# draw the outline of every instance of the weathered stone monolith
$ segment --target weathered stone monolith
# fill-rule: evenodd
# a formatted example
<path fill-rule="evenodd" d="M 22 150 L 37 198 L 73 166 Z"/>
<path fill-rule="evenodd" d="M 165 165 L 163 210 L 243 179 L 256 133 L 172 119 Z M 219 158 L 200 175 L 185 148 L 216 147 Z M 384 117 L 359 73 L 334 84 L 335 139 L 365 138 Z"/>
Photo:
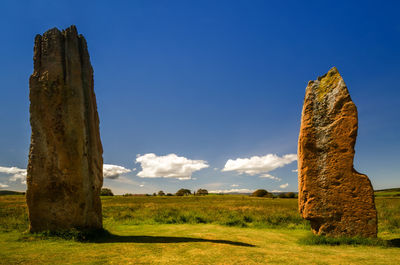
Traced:
<path fill-rule="evenodd" d="M 84 229 L 97 229 L 102 228 L 102 217 L 101 202 L 99 196 L 103 181 L 102 165 L 103 167 L 102 146 L 99 131 L 99 121 L 93 83 L 93 70 L 91 65 L 86 42 L 83 36 L 78 34 L 75 26 L 71 26 L 62 32 L 55 28 L 36 36 L 34 50 L 34 71 L 30 78 L 30 121 L 32 130 L 27 179 L 27 202 L 29 211 L 30 231 L 34 232 L 48 230 L 53 231 L 73 228 Z"/>
<path fill-rule="evenodd" d="M 353 168 L 354 150 L 357 135 L 358 123 L 357 109 L 350 97 L 347 87 L 335 66 L 328 73 L 314 81 L 309 81 L 306 91 L 303 108 L 298 147 L 299 193 L 299 210 L 303 217 L 310 221 L 313 232 L 320 235 L 339 236 L 352 236 L 377 237 L 377 214 L 375 206 L 373 188 L 367 176 L 359 173 Z"/>

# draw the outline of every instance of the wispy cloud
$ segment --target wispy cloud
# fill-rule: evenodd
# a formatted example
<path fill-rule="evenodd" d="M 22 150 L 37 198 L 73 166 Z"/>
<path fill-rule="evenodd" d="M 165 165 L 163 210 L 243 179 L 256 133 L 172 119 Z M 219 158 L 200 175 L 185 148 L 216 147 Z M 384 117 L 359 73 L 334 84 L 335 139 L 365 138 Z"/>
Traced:
<path fill-rule="evenodd" d="M 239 185 L 237 184 L 232 184 L 231 187 L 239 187 Z"/>
<path fill-rule="evenodd" d="M 22 169 L 17 167 L 0 167 L 0 173 L 6 174 L 11 176 L 8 181 L 15 182 L 18 180 L 22 183 L 20 184 L 26 184 L 26 179 L 27 173 L 26 169 Z"/>
<path fill-rule="evenodd" d="M 104 178 L 112 179 L 116 179 L 120 177 L 120 175 L 128 173 L 132 171 L 132 170 L 126 168 L 121 166 L 109 164 L 103 164 L 103 174 Z"/>
<path fill-rule="evenodd" d="M 289 185 L 290 184 L 286 183 L 279 186 L 279 187 L 283 189 L 287 188 Z"/>
<path fill-rule="evenodd" d="M 138 155 L 136 159 L 136 163 L 140 163 L 142 169 L 137 175 L 138 177 L 147 178 L 173 178 L 183 180 L 191 179 L 192 174 L 196 171 L 209 167 L 206 161 L 202 160 L 191 160 L 184 157 L 180 157 L 175 154 L 170 154 L 163 156 L 158 156 L 153 153 L 149 153 L 144 155 Z"/>
<path fill-rule="evenodd" d="M 291 171 L 293 172 L 298 172 L 298 169 L 294 169 L 294 170 Z"/>
<path fill-rule="evenodd" d="M 242 175 L 244 173 L 249 175 L 264 174 L 291 163 L 297 160 L 297 154 L 288 154 L 281 157 L 274 154 L 268 154 L 264 156 L 254 156 L 250 158 L 245 158 L 229 159 L 226 163 L 222 171 L 235 171 Z"/>
<path fill-rule="evenodd" d="M 214 190 L 227 185 L 227 183 L 219 182 L 211 182 L 213 183 L 209 183 L 202 185 L 204 189 L 205 188 L 209 190 Z"/>
<path fill-rule="evenodd" d="M 281 179 L 277 177 L 273 176 L 269 174 L 263 174 L 258 177 L 263 178 L 268 178 L 274 180 L 281 181 Z"/>
<path fill-rule="evenodd" d="M 9 187 L 9 185 L 1 183 L 0 184 L 0 188 L 5 188 Z"/>
<path fill-rule="evenodd" d="M 246 189 L 228 189 L 224 190 L 212 190 L 208 192 L 210 193 L 252 193 L 253 191 L 254 190 Z"/>

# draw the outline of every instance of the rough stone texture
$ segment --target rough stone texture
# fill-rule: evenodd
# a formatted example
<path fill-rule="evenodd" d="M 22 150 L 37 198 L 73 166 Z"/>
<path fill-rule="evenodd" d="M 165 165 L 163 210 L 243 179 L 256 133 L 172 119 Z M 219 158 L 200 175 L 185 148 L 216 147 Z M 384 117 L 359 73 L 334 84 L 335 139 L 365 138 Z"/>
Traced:
<path fill-rule="evenodd" d="M 30 231 L 59 230 L 72 228 L 85 229 L 97 229 L 102 227 L 101 201 L 99 196 L 103 180 L 102 165 L 103 167 L 102 148 L 99 131 L 99 122 L 96 101 L 93 86 L 93 70 L 91 66 L 86 42 L 83 36 L 78 34 L 75 26 L 71 26 L 62 32 L 55 28 L 36 36 L 34 50 L 34 71 L 30 78 L 30 121 L 32 130 L 27 179 L 27 202 L 29 211 Z"/>
<path fill-rule="evenodd" d="M 357 109 L 351 99 L 347 87 L 335 66 L 325 75 L 308 83 L 303 108 L 298 147 L 299 193 L 299 209 L 304 219 L 310 220 L 312 229 L 315 234 L 334 236 L 352 236 L 377 237 L 377 213 L 375 208 L 373 188 L 367 176 L 359 173 L 353 168 L 354 148 L 357 135 L 358 124 Z"/>

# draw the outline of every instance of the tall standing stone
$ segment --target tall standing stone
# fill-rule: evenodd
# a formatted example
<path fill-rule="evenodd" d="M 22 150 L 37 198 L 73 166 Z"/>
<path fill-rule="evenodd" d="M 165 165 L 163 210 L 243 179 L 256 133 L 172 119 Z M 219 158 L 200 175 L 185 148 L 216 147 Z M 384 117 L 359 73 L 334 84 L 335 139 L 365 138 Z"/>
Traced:
<path fill-rule="evenodd" d="M 358 124 L 357 109 L 351 99 L 347 87 L 335 66 L 328 73 L 314 81 L 309 81 L 306 91 L 303 108 L 298 147 L 299 193 L 299 209 L 302 216 L 310 221 L 313 232 L 320 235 L 339 236 L 352 236 L 377 237 L 377 213 L 375 208 L 373 188 L 367 176 L 359 173 L 353 168 L 354 150 L 357 134 Z"/>
<path fill-rule="evenodd" d="M 36 36 L 34 50 L 34 71 L 30 78 L 30 121 L 32 130 L 27 179 L 27 202 L 29 211 L 30 231 L 59 230 L 72 228 L 85 229 L 95 229 L 102 228 L 102 217 L 101 202 L 99 196 L 103 181 L 102 165 L 103 167 L 102 146 L 99 131 L 99 121 L 93 83 L 93 70 L 91 65 L 86 42 L 83 36 L 78 34 L 75 26 L 71 26 L 62 32 L 55 28 Z"/>

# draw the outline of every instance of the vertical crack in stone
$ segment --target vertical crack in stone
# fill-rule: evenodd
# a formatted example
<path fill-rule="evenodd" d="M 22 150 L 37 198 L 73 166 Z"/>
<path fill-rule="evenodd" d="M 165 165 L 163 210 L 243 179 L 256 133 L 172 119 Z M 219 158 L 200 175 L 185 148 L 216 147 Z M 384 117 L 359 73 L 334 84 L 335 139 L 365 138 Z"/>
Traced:
<path fill-rule="evenodd" d="M 101 201 L 99 196 L 103 180 L 102 169 L 102 148 L 99 130 L 99 122 L 93 84 L 93 72 L 84 36 L 79 35 L 75 26 L 71 26 L 61 32 L 55 28 L 36 36 L 34 51 L 34 71 L 30 78 L 30 119 L 32 130 L 27 179 L 27 200 L 30 224 L 30 231 L 57 230 L 73 228 L 83 229 L 92 228 L 97 229 L 102 227 Z"/>

